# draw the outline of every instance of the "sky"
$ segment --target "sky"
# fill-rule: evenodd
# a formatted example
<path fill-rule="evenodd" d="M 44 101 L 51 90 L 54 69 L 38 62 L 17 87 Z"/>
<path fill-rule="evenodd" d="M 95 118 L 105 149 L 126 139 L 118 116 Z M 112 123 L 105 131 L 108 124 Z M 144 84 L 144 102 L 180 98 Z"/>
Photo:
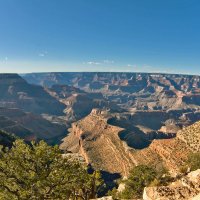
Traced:
<path fill-rule="evenodd" d="M 180 73 L 187 74 L 200 74 L 200 0 L 0 0 L 0 72 L 18 73 L 60 71 L 99 71 L 148 72 Z"/>

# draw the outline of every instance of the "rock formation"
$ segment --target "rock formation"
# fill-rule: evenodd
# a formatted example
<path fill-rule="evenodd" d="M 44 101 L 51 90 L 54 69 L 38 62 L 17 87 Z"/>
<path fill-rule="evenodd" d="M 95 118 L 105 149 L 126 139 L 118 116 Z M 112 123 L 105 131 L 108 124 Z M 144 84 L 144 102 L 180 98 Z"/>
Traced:
<path fill-rule="evenodd" d="M 143 200 L 196 200 L 200 199 L 200 169 L 199 169 L 188 174 L 187 176 L 183 177 L 175 182 L 172 183 L 168 186 L 156 187 L 148 187 L 144 189 L 143 198 Z"/>
<path fill-rule="evenodd" d="M 70 132 L 69 136 L 65 138 L 63 144 L 61 144 L 61 148 L 65 150 L 71 151 L 74 153 L 79 152 L 85 159 L 87 163 L 91 163 L 96 168 L 114 173 L 117 172 L 125 174 L 129 171 L 132 165 L 134 165 L 134 161 L 131 156 L 128 152 L 128 146 L 124 142 L 120 140 L 118 135 L 123 129 L 118 127 L 107 124 L 107 115 L 106 111 L 102 111 L 95 109 L 93 109 L 90 115 L 83 119 L 77 122 L 73 123 Z"/>

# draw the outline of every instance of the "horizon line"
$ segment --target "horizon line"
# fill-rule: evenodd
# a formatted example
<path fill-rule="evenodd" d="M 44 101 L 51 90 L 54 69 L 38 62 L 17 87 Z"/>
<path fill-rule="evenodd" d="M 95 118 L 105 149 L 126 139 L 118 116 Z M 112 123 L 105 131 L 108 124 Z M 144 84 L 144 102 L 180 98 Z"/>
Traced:
<path fill-rule="evenodd" d="M 200 76 L 200 74 L 194 74 L 190 73 L 192 74 L 186 73 L 178 73 L 162 72 L 141 72 L 143 71 L 139 72 L 123 71 L 45 71 L 47 72 L 43 71 L 45 72 L 24 72 L 26 73 L 21 72 L 17 73 L 19 72 L 0 72 L 0 74 L 16 74 L 20 75 L 33 74 L 39 74 L 56 73 L 121 73 L 132 74 L 130 73 L 137 74 L 155 74 L 159 75 L 157 74 L 168 75 L 176 75 L 193 76 Z"/>

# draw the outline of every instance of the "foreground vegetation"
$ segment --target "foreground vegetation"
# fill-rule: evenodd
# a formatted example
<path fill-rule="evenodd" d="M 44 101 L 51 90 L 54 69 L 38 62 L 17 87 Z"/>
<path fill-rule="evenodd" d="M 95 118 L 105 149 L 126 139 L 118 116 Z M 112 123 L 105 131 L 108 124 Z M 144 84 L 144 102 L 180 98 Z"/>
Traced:
<path fill-rule="evenodd" d="M 38 143 L 32 142 L 31 144 L 27 144 L 22 140 L 17 139 L 13 144 L 11 148 L 9 140 L 4 144 L 9 144 L 6 148 L 1 145 L 0 150 L 0 199 L 7 200 L 28 200 L 26 199 L 35 200 L 64 200 L 69 199 L 76 200 L 81 199 L 86 200 L 96 198 L 98 192 L 103 188 L 104 184 L 101 178 L 100 172 L 91 170 L 83 163 L 76 159 L 69 156 L 63 156 L 57 146 L 49 146 L 44 142 L 42 141 Z M 165 169 L 160 167 L 159 171 L 152 167 L 144 165 L 139 165 L 132 169 L 129 176 L 126 180 L 122 180 L 121 183 L 124 183 L 125 187 L 124 191 L 118 191 L 114 189 L 107 194 L 112 195 L 114 199 L 127 199 L 140 198 L 143 192 L 144 187 L 166 185 L 173 180 Z M 200 153 L 194 153 L 189 155 L 187 160 L 184 166 L 181 170 L 186 172 L 189 168 L 192 171 L 200 168 Z M 9 134 L 9 139 L 14 140 Z"/>
<path fill-rule="evenodd" d="M 189 154 L 187 159 L 186 161 L 183 165 L 183 166 L 180 167 L 180 172 L 184 174 L 190 171 L 194 171 L 198 169 L 200 169 L 200 152 L 195 152 L 197 153 L 191 153 Z"/>
<path fill-rule="evenodd" d="M 164 168 L 159 170 L 159 171 L 155 169 L 152 167 L 144 165 L 141 165 L 134 167 L 130 172 L 128 179 L 121 182 L 122 183 L 125 185 L 125 189 L 122 191 L 117 191 L 117 189 L 114 189 L 107 194 L 113 196 L 114 199 L 128 199 L 139 198 L 141 197 L 143 193 L 144 187 L 151 186 L 165 185 L 169 182 L 170 182 L 172 178 L 170 177 L 168 173 Z"/>
<path fill-rule="evenodd" d="M 50 199 L 48 200 L 84 199 L 86 200 L 91 198 L 95 198 L 99 188 L 102 184 L 100 173 L 95 171 L 89 174 L 86 166 L 78 161 L 69 157 L 63 157 L 58 147 L 58 146 L 51 147 L 42 141 L 37 144 L 32 142 L 31 145 L 25 144 L 23 140 L 16 140 L 14 143 L 12 148 L 8 149 L 1 147 L 0 152 L 0 199 L 9 200 L 28 200 L 26 199 L 35 200 L 43 200 Z"/>
<path fill-rule="evenodd" d="M 190 169 L 192 171 L 199 169 L 200 169 L 200 153 L 193 153 L 188 156 L 187 165 Z"/>

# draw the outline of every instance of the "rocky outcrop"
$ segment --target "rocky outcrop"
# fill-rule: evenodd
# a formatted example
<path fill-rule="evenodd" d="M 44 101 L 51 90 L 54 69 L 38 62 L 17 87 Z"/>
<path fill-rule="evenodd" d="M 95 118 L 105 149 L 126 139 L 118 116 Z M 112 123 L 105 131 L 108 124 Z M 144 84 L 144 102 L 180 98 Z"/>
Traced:
<path fill-rule="evenodd" d="M 148 187 L 144 189 L 143 198 L 145 200 L 195 200 L 199 199 L 200 195 L 200 169 L 199 169 L 188 174 L 187 176 L 183 177 L 175 182 L 171 183 L 169 186 L 155 187 Z"/>
<path fill-rule="evenodd" d="M 73 95 L 74 94 L 84 94 L 85 92 L 75 87 L 66 85 L 52 85 L 52 87 L 50 88 L 46 88 L 45 87 L 46 91 L 59 100 L 61 99 L 65 99 Z"/>

